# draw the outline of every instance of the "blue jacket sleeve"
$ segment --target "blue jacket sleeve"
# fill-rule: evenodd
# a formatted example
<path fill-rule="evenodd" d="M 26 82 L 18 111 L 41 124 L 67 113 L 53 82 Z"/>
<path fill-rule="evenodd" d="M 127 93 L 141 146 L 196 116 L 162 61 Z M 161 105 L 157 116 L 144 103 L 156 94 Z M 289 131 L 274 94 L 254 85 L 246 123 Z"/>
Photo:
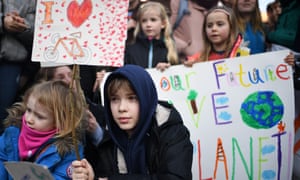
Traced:
<path fill-rule="evenodd" d="M 15 127 L 12 126 L 12 127 L 7 128 L 0 137 L 0 175 L 1 179 L 8 179 L 8 173 L 3 163 L 7 161 L 19 161 L 18 154 L 18 145 L 19 131 L 20 133 L 19 128 Z"/>
<path fill-rule="evenodd" d="M 60 156 L 57 152 L 57 148 L 53 143 L 52 145 L 48 147 L 46 151 L 45 151 L 40 155 L 36 161 L 36 163 L 47 167 L 55 180 L 60 180 L 71 179 L 71 165 L 72 161 L 77 160 L 76 156 L 75 151 L 70 152 L 64 155 L 65 156 Z M 83 146 L 79 144 L 79 152 L 80 158 L 83 158 Z"/>

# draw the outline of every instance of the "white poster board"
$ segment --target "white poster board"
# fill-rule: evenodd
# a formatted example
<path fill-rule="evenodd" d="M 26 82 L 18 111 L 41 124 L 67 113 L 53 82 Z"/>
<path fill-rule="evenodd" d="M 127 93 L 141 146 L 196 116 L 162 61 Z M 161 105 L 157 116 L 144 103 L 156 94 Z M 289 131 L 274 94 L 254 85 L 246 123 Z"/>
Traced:
<path fill-rule="evenodd" d="M 288 55 L 288 51 L 282 51 L 237 58 L 196 64 L 190 68 L 180 65 L 171 67 L 163 72 L 153 69 L 148 69 L 156 85 L 160 99 L 172 102 L 182 115 L 185 125 L 189 128 L 194 148 L 193 169 L 193 180 L 215 179 L 220 180 L 246 180 L 280 179 L 284 180 L 291 179 L 293 158 L 294 126 L 294 93 L 292 77 L 292 68 L 282 60 Z"/>
<path fill-rule="evenodd" d="M 32 56 L 32 61 L 38 61 L 44 64 L 51 64 L 55 63 L 60 64 L 82 64 L 91 65 L 118 66 L 123 66 L 123 59 L 125 43 L 127 36 L 127 28 L 128 0 L 51 0 L 47 1 L 37 0 L 34 41 Z"/>

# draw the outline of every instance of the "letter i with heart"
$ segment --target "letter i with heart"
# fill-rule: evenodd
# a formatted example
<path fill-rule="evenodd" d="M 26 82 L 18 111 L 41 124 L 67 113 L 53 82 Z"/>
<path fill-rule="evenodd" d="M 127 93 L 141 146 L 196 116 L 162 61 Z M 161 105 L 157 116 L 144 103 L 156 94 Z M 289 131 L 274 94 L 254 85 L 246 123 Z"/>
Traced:
<path fill-rule="evenodd" d="M 88 18 L 91 15 L 92 11 L 92 4 L 91 0 L 82 0 L 84 1 L 80 4 L 75 0 L 73 0 L 69 5 L 67 9 L 67 17 L 70 22 L 73 26 L 77 28 L 81 26 Z"/>

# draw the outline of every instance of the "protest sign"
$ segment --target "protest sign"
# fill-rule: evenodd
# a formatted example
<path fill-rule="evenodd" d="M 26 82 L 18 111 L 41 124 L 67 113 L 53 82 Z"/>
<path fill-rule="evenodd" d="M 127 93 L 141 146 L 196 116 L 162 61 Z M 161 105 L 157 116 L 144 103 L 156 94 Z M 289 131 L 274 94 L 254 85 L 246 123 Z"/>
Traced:
<path fill-rule="evenodd" d="M 281 51 L 248 56 L 194 64 L 191 68 L 182 65 L 172 66 L 164 72 L 153 69 L 148 70 L 154 80 L 158 91 L 159 99 L 168 101 L 176 107 L 183 118 L 185 124 L 189 129 L 194 147 L 193 170 L 193 180 L 216 179 L 225 180 L 229 179 L 236 180 L 247 179 L 251 180 L 270 179 L 291 179 L 293 163 L 294 119 L 294 93 L 292 73 L 292 68 L 283 61 L 289 51 Z"/>
<path fill-rule="evenodd" d="M 51 174 L 47 168 L 37 164 L 30 162 L 22 161 L 24 162 L 4 162 L 5 167 L 13 178 L 13 179 L 18 180 L 54 180 Z"/>
<path fill-rule="evenodd" d="M 95 65 L 114 66 L 118 67 L 123 65 L 123 61 L 125 42 L 127 35 L 127 26 L 128 0 L 51 0 L 47 1 L 37 0 L 34 40 L 32 56 L 32 61 L 38 61 L 44 64 L 78 64 Z"/>

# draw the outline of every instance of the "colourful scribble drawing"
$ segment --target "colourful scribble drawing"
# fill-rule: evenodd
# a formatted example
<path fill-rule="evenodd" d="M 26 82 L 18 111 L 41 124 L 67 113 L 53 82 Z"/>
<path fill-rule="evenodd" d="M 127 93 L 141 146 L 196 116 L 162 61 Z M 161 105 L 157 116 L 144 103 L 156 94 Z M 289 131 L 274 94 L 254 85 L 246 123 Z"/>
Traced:
<path fill-rule="evenodd" d="M 226 109 L 229 108 L 229 99 L 226 94 L 227 93 L 221 92 L 219 93 L 213 93 L 211 96 L 212 101 L 213 105 L 214 116 L 215 122 L 216 124 L 223 125 L 232 123 L 232 117 L 231 113 Z"/>
<path fill-rule="evenodd" d="M 198 155 L 198 166 L 199 176 L 199 180 L 213 180 L 213 178 L 212 177 L 208 178 L 202 178 L 202 173 L 201 158 L 201 153 L 200 148 L 201 150 L 200 145 L 200 140 L 197 141 Z"/>
<path fill-rule="evenodd" d="M 241 105 L 240 113 L 243 121 L 250 127 L 258 129 L 268 129 L 276 125 L 282 119 L 284 111 L 284 107 L 282 102 L 278 95 L 274 92 L 270 91 L 261 91 L 250 94 Z"/>
<path fill-rule="evenodd" d="M 193 90 L 190 90 L 187 98 L 188 98 L 189 101 L 190 99 L 190 103 L 194 114 L 196 114 L 198 111 L 196 103 L 196 99 L 198 94 L 197 91 Z"/>
<path fill-rule="evenodd" d="M 88 18 L 91 15 L 92 11 L 92 1 L 90 0 L 85 0 L 79 5 L 77 1 L 73 0 L 69 5 L 67 9 L 67 15 L 68 19 L 73 26 L 77 28 L 81 26 Z"/>
<path fill-rule="evenodd" d="M 217 174 L 218 164 L 219 162 L 223 162 L 224 166 L 224 168 L 226 180 L 228 180 L 229 177 L 228 172 L 227 162 L 226 157 L 223 146 L 222 141 L 219 137 L 218 139 L 217 146 L 216 156 L 216 160 L 214 172 L 214 179 L 216 179 Z"/>
<path fill-rule="evenodd" d="M 286 125 L 284 122 L 280 121 L 277 125 L 278 131 L 279 133 L 283 133 L 285 129 Z"/>
<path fill-rule="evenodd" d="M 90 58 L 90 51 L 87 47 L 83 47 L 79 44 L 78 39 L 82 37 L 80 32 L 76 33 L 73 33 L 69 35 L 72 37 L 59 37 L 60 35 L 55 33 L 52 37 L 52 42 L 56 43 L 55 44 L 54 46 L 50 46 L 45 49 L 44 56 L 45 60 L 50 61 L 55 61 L 59 58 L 66 58 L 70 57 L 75 61 L 81 63 L 87 63 Z M 66 54 L 61 56 L 59 55 L 59 51 L 63 51 L 64 52 L 68 54 Z"/>
<path fill-rule="evenodd" d="M 182 83 L 182 81 L 179 75 L 173 75 L 175 76 L 170 76 L 171 83 L 173 88 L 176 90 L 184 90 Z"/>
<path fill-rule="evenodd" d="M 186 103 L 188 108 L 190 113 L 191 113 L 191 117 L 193 121 L 196 128 L 198 128 L 200 119 L 201 111 L 201 110 L 203 107 L 206 97 L 204 97 L 206 96 L 202 97 L 199 104 L 197 105 L 195 100 L 195 102 L 191 102 L 191 100 L 187 96 Z M 196 114 L 195 112 L 196 110 Z"/>
<path fill-rule="evenodd" d="M 271 137 L 277 138 L 277 148 L 278 146 L 277 155 L 277 176 L 278 178 L 276 179 L 280 180 L 281 175 L 282 161 L 282 153 L 283 155 L 281 148 L 282 141 L 281 136 L 285 135 L 286 133 L 286 131 L 280 132 L 279 130 L 279 132 L 272 135 Z M 276 177 L 275 176 L 276 173 L 271 170 L 265 170 L 265 172 L 263 172 L 263 176 L 264 175 L 268 177 Z M 271 178 L 267 178 L 269 179 Z"/>
<path fill-rule="evenodd" d="M 52 8 L 52 7 L 54 4 L 54 2 L 48 1 L 46 2 L 41 2 L 45 7 L 45 12 L 44 21 L 43 19 L 42 24 L 52 24 L 53 22 L 53 20 L 51 16 Z"/>
<path fill-rule="evenodd" d="M 218 107 L 222 109 L 222 108 L 226 108 L 225 109 L 229 106 L 226 104 L 229 104 L 229 98 L 224 96 L 224 97 L 222 96 L 217 98 L 216 97 L 216 102 L 214 102 L 220 106 L 216 107 L 218 108 Z M 224 123 L 225 122 L 229 122 L 231 120 L 232 116 L 228 111 L 224 110 L 225 111 L 222 111 L 219 113 L 218 118 L 219 120 L 222 119 Z"/>
<path fill-rule="evenodd" d="M 227 72 L 229 70 L 226 64 L 218 64 L 216 65 L 216 69 L 218 73 L 219 74 L 223 74 Z"/>
<path fill-rule="evenodd" d="M 169 91 L 171 87 L 171 85 L 166 77 L 163 77 L 160 82 L 160 88 L 164 91 Z"/>

